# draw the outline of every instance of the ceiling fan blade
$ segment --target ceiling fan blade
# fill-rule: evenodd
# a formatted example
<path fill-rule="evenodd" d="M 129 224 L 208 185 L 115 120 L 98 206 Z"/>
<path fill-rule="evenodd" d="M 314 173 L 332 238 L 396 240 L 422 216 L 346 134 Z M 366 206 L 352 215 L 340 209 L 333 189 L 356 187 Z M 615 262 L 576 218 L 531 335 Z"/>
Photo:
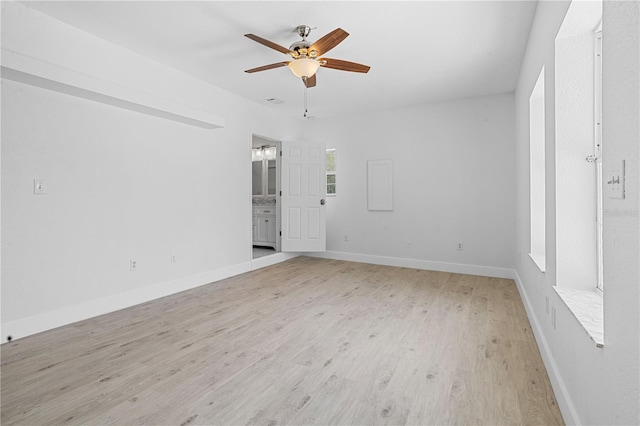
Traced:
<path fill-rule="evenodd" d="M 258 67 L 244 71 L 247 73 L 252 73 L 267 70 L 276 68 L 284 66 L 287 66 L 289 62 L 284 61 L 286 62 L 283 62 L 275 63 Z"/>
<path fill-rule="evenodd" d="M 309 47 L 309 52 L 313 51 L 313 50 L 317 51 L 317 56 L 323 55 L 343 41 L 349 34 L 341 28 L 337 28 L 337 29 L 329 33 L 318 40 L 314 44 Z"/>
<path fill-rule="evenodd" d="M 261 44 L 285 54 L 290 54 L 290 50 L 280 45 L 253 34 L 245 34 L 245 38 L 246 37 Z"/>
<path fill-rule="evenodd" d="M 315 87 L 316 85 L 316 74 L 315 74 L 310 77 L 308 77 L 305 79 L 302 80 L 307 88 Z"/>
<path fill-rule="evenodd" d="M 370 66 L 352 62 L 342 60 L 326 58 L 321 58 L 319 61 L 322 67 L 335 69 L 345 71 L 353 72 L 366 73 L 370 70 Z"/>

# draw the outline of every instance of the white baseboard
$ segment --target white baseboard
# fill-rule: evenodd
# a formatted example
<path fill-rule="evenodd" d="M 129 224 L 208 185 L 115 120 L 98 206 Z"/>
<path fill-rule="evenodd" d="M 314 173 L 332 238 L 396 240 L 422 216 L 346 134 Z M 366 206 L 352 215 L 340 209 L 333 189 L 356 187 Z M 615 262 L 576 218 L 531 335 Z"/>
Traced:
<path fill-rule="evenodd" d="M 252 271 L 283 262 L 290 259 L 300 256 L 300 253 L 289 253 L 279 252 L 258 258 L 251 261 L 251 269 Z"/>
<path fill-rule="evenodd" d="M 331 251 L 324 252 L 306 253 L 308 256 L 373 264 L 389 266 L 403 267 L 436 271 L 501 278 L 506 278 L 513 279 L 514 271 L 508 268 L 492 267 L 483 266 L 431 261 L 372 255 L 354 253 Z"/>
<path fill-rule="evenodd" d="M 515 281 L 522 300 L 535 337 L 556 398 L 558 405 L 566 425 L 581 425 L 577 412 L 572 402 L 571 398 L 553 357 L 542 328 L 525 290 L 519 274 L 514 269 L 512 277 Z"/>
<path fill-rule="evenodd" d="M 137 305 L 146 302 L 231 277 L 252 270 L 252 262 L 244 262 L 238 264 L 175 280 L 157 284 L 127 292 L 87 301 L 55 310 L 24 318 L 2 324 L 2 340 L 6 344 L 6 337 L 11 335 L 14 340 L 69 324 Z"/>

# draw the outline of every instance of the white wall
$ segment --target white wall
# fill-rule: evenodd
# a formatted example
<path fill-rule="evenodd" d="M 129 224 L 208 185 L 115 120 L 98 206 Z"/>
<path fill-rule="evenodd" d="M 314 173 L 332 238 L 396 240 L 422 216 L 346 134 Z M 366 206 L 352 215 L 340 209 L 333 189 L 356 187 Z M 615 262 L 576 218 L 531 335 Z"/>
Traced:
<path fill-rule="evenodd" d="M 604 198 L 604 315 L 605 341 L 603 371 L 604 390 L 603 411 L 610 413 L 617 423 L 640 424 L 640 3 L 636 1 L 612 2 L 604 1 L 603 24 L 606 28 L 603 38 L 603 168 L 606 177 L 607 172 L 618 167 L 618 160 L 626 159 L 626 171 L 625 200 Z M 598 406 L 589 408 L 589 414 L 597 422 L 602 414 Z"/>
<path fill-rule="evenodd" d="M 415 265 L 445 268 L 473 265 L 472 273 L 500 274 L 516 266 L 519 284 L 566 421 L 587 424 L 639 424 L 639 323 L 639 146 L 639 3 L 631 1 L 604 3 L 604 103 L 605 171 L 617 158 L 627 159 L 627 199 L 605 202 L 605 346 L 598 350 L 551 289 L 555 279 L 555 218 L 554 39 L 568 6 L 568 2 L 539 2 L 515 97 L 503 94 L 304 123 L 305 129 L 337 149 L 338 196 L 328 199 L 328 248 L 332 251 L 378 259 L 413 259 Z M 295 140 L 303 127 L 229 93 L 79 31 L 15 3 L 2 2 L 2 44 L 31 55 L 226 118 L 224 129 L 206 130 L 8 80 L 2 79 L 2 334 L 17 337 L 250 269 L 251 210 L 250 149 L 252 132 L 281 140 Z M 529 257 L 528 97 L 543 64 L 546 72 L 547 165 L 547 274 L 540 273 Z M 394 212 L 366 211 L 366 159 L 394 159 Z M 545 310 L 545 295 L 558 310 L 558 330 L 553 330 Z M 33 195 L 33 178 L 46 180 L 48 195 Z M 131 257 L 138 261 L 138 271 L 128 271 Z M 456 243 L 464 242 L 464 252 L 456 251 Z M 175 265 L 168 262 L 171 254 L 178 256 Z"/>
<path fill-rule="evenodd" d="M 87 75 L 179 104 L 225 117 L 225 128 L 209 130 L 9 80 L 2 79 L 2 341 L 8 334 L 16 338 L 245 271 L 251 269 L 251 132 L 282 139 L 295 139 L 299 124 L 275 115 L 267 109 L 163 65 L 123 49 L 18 4 L 2 2 L 2 48 L 41 61 L 43 69 L 51 63 L 79 80 Z M 46 180 L 47 195 L 33 195 L 33 179 Z M 137 271 L 129 271 L 129 259 L 137 260 Z M 170 255 L 176 256 L 176 263 L 170 263 Z"/>
<path fill-rule="evenodd" d="M 337 197 L 327 197 L 327 250 L 342 253 L 343 257 L 394 264 L 389 258 L 411 259 L 396 264 L 423 266 L 434 269 L 471 270 L 462 268 L 457 269 L 452 265 L 479 266 L 472 272 L 501 275 L 503 268 L 513 268 L 515 188 L 513 106 L 513 96 L 507 94 L 401 108 L 315 121 L 316 136 L 337 150 Z M 367 160 L 393 159 L 393 212 L 367 211 Z M 457 242 L 464 243 L 464 251 L 457 251 Z M 349 241 L 343 241 L 346 233 Z"/>
<path fill-rule="evenodd" d="M 603 135 L 605 150 L 603 163 L 606 170 L 613 157 L 623 156 L 629 161 L 627 201 L 605 200 L 605 208 L 610 214 L 605 219 L 605 292 L 604 301 L 605 325 L 604 348 L 597 348 L 563 303 L 551 289 L 556 277 L 556 230 L 559 225 L 556 217 L 555 134 L 554 75 L 555 69 L 554 40 L 569 6 L 569 2 L 539 2 L 515 95 L 516 120 L 517 214 L 517 270 L 519 286 L 565 420 L 568 424 L 640 424 L 640 354 L 638 342 L 640 336 L 638 250 L 638 218 L 639 192 L 638 188 L 639 92 L 638 66 L 640 61 L 639 6 L 637 2 L 604 2 L 603 33 L 604 46 L 603 95 Z M 547 273 L 541 273 L 526 254 L 529 246 L 529 183 L 528 170 L 529 158 L 528 97 L 542 65 L 547 75 L 545 83 L 547 99 Z M 545 299 L 548 295 L 552 307 L 557 308 L 557 330 L 551 326 L 551 316 L 545 311 Z"/>

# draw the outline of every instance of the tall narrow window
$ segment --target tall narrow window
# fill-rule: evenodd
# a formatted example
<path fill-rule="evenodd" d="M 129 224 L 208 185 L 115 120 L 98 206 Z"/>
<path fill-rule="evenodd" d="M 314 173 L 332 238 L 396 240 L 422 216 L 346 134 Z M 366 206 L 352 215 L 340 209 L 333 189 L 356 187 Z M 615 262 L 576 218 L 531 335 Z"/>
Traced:
<path fill-rule="evenodd" d="M 529 123 L 530 133 L 530 256 L 541 271 L 545 271 L 545 171 L 545 118 L 544 71 L 543 66 L 529 99 L 529 109 L 530 119 Z"/>
<path fill-rule="evenodd" d="M 600 56 L 602 1 L 572 1 L 555 39 L 554 59 L 554 122 L 555 126 L 554 163 L 555 221 L 554 225 L 555 263 L 555 291 L 598 346 L 603 346 L 604 321 L 602 292 L 595 289 L 602 289 L 602 209 L 601 122 L 601 60 Z"/>
<path fill-rule="evenodd" d="M 336 152 L 335 148 L 331 148 L 326 150 L 326 170 L 327 188 L 326 192 L 328 196 L 336 196 Z"/>
<path fill-rule="evenodd" d="M 602 148 L 602 28 L 601 22 L 595 33 L 594 72 L 594 89 L 595 145 L 594 149 L 596 160 L 596 243 L 597 276 L 597 289 L 604 291 L 603 284 L 603 195 Z"/>
<path fill-rule="evenodd" d="M 601 131 L 601 100 L 600 42 L 599 23 L 602 19 L 601 2 L 577 2 L 573 1 L 555 40 L 554 85 L 555 121 L 555 264 L 556 286 L 588 291 L 602 288 L 602 256 L 601 243 L 602 206 Z"/>

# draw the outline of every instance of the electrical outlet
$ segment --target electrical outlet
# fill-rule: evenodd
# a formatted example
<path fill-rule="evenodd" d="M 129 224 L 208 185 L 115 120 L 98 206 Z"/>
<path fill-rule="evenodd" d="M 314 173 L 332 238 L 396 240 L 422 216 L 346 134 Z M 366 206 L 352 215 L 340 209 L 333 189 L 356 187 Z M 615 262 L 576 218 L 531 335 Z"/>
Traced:
<path fill-rule="evenodd" d="M 457 243 L 457 251 L 463 251 L 464 247 L 463 249 L 463 243 L 461 242 L 459 243 Z"/>
<path fill-rule="evenodd" d="M 350 241 L 349 240 L 349 236 L 348 234 L 344 234 L 343 236 L 343 240 L 346 242 Z"/>
<path fill-rule="evenodd" d="M 175 255 L 171 255 L 170 258 L 170 262 L 172 263 L 176 263 L 177 259 Z"/>
<path fill-rule="evenodd" d="M 135 271 L 137 268 L 137 264 L 136 260 L 130 260 L 130 269 L 131 271 Z"/>

